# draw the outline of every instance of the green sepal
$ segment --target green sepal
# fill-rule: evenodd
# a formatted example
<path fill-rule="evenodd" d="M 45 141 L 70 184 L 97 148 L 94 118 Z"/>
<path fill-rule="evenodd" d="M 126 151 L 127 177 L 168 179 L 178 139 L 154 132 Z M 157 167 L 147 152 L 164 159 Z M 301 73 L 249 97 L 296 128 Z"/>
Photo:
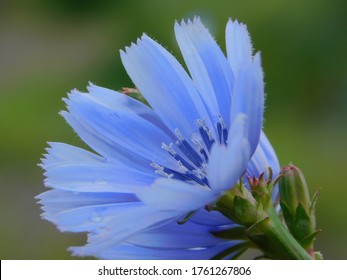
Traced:
<path fill-rule="evenodd" d="M 305 248 L 310 248 L 313 244 L 316 237 L 321 231 L 322 230 L 317 230 L 311 234 L 298 242 Z"/>
<path fill-rule="evenodd" d="M 194 214 L 199 210 L 196 210 L 189 212 L 186 216 L 182 217 L 184 218 L 176 222 L 180 225 L 181 225 L 185 223 L 191 218 L 195 215 Z"/>
<path fill-rule="evenodd" d="M 235 227 L 220 231 L 215 231 L 209 232 L 213 235 L 218 238 L 221 238 L 229 240 L 245 240 L 247 239 L 246 228 L 239 226 L 237 226 Z"/>
<path fill-rule="evenodd" d="M 295 219 L 295 234 L 293 233 L 297 240 L 302 240 L 307 236 L 311 235 L 314 231 L 314 228 L 312 227 L 312 223 L 310 215 L 307 213 L 304 207 L 301 203 L 299 203 L 296 209 L 295 216 L 294 221 Z"/>
<path fill-rule="evenodd" d="M 255 257 L 254 258 L 253 260 L 269 260 L 271 259 L 267 256 L 263 254 Z"/>
<path fill-rule="evenodd" d="M 236 219 L 246 226 L 250 226 L 258 221 L 259 217 L 259 214 L 263 212 L 258 210 L 260 209 L 247 199 L 243 198 L 239 196 L 235 196 L 234 199 L 234 214 Z"/>
<path fill-rule="evenodd" d="M 310 208 L 309 211 L 310 211 L 310 215 L 314 215 L 317 201 L 318 200 L 318 196 L 320 191 L 319 188 L 314 194 L 310 204 Z"/>
<path fill-rule="evenodd" d="M 228 259 L 231 260 L 236 260 L 246 251 L 247 251 L 248 248 L 244 248 L 244 249 L 239 250 L 237 253 L 230 258 Z"/>
<path fill-rule="evenodd" d="M 235 195 L 233 189 L 228 191 L 227 191 L 223 194 L 212 208 L 212 210 L 221 212 L 223 215 L 232 220 L 234 220 L 234 216 L 232 211 L 230 210 L 233 209 L 233 204 Z M 236 187 L 236 185 L 234 189 L 238 188 Z"/>
<path fill-rule="evenodd" d="M 305 248 L 311 247 L 316 236 L 320 231 L 316 231 L 312 226 L 314 224 L 312 220 L 312 216 L 306 210 L 301 203 L 297 206 L 294 218 L 288 207 L 284 201 L 280 201 L 280 204 L 285 221 L 288 228 L 291 233 L 300 244 L 302 246 Z"/>
<path fill-rule="evenodd" d="M 215 210 L 220 211 L 223 215 L 237 223 L 245 226 L 249 226 L 257 222 L 261 216 L 264 212 L 260 204 L 260 209 L 256 201 L 253 197 L 251 193 L 245 188 L 242 182 L 236 185 L 231 189 L 225 192 L 222 196 L 210 210 Z"/>
<path fill-rule="evenodd" d="M 295 231 L 295 225 L 294 218 L 288 206 L 285 202 L 281 200 L 280 203 L 281 208 L 283 216 L 284 219 L 288 228 L 293 235 Z"/>
<path fill-rule="evenodd" d="M 241 252 L 241 254 L 248 249 L 250 245 L 249 242 L 241 242 L 224 250 L 211 258 L 211 260 L 221 260 L 229 256 L 234 253 L 236 253 L 237 257 L 239 257 Z"/>
<path fill-rule="evenodd" d="M 316 226 L 316 219 L 315 214 L 316 206 L 318 198 L 318 197 L 320 190 L 318 189 L 314 194 L 310 204 L 309 212 L 310 218 L 311 216 L 312 227 L 315 228 Z"/>

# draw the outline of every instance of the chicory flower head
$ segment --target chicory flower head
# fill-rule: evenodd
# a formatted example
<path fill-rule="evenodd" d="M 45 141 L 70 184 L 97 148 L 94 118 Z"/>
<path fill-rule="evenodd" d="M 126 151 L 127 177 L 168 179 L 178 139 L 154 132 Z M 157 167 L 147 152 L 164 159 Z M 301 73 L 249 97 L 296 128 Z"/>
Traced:
<path fill-rule="evenodd" d="M 46 177 L 45 185 L 51 189 L 38 196 L 44 212 L 42 217 L 57 225 L 61 231 L 88 232 L 88 245 L 70 248 L 74 254 L 82 256 L 88 255 L 109 259 L 208 259 L 236 243 L 215 237 L 210 233 L 234 224 L 217 211 L 210 212 L 204 207 L 212 204 L 227 190 L 233 187 L 246 171 L 249 176 L 257 176 L 271 167 L 276 175 L 279 170 L 277 158 L 262 129 L 264 100 L 263 76 L 259 52 L 253 55 L 251 42 L 246 26 L 230 19 L 226 28 L 227 58 L 198 17 L 193 20 L 175 24 L 175 35 L 189 72 L 189 75 L 175 58 L 159 44 L 146 35 L 120 53 L 124 67 L 134 83 L 151 107 L 121 93 L 90 84 L 86 94 L 73 90 L 65 100 L 68 111 L 61 112 L 64 118 L 80 137 L 94 152 L 61 143 L 51 143 L 42 162 Z M 182 226 L 178 222 L 192 212 L 196 213 Z"/>

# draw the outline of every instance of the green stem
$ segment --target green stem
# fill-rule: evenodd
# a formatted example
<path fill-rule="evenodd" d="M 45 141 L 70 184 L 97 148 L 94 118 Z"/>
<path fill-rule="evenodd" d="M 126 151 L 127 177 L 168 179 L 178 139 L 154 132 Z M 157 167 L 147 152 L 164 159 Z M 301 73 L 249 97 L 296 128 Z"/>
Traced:
<path fill-rule="evenodd" d="M 300 244 L 296 240 L 291 234 L 281 221 L 278 216 L 278 214 L 272 206 L 268 213 L 268 217 L 264 219 L 249 227 L 247 235 L 259 248 L 259 249 L 263 251 L 265 255 L 272 259 L 285 259 L 308 260 L 313 260 L 310 256 Z"/>

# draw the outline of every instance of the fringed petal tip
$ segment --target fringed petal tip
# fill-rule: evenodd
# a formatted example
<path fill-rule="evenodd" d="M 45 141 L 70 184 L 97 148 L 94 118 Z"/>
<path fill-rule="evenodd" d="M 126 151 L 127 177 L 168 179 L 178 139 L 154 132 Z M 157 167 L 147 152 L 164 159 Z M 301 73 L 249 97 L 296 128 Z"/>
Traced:
<path fill-rule="evenodd" d="M 182 19 L 180 22 L 176 21 L 174 26 L 175 30 L 181 28 L 186 28 L 190 30 L 190 31 L 201 32 L 208 32 L 208 29 L 203 25 L 199 16 L 194 16 L 193 20 L 189 19 L 185 20 L 186 19 Z"/>
<path fill-rule="evenodd" d="M 135 51 L 139 48 L 141 48 L 141 46 L 144 42 L 148 41 L 152 42 L 156 42 L 154 40 L 149 37 L 146 33 L 143 33 L 140 37 L 136 39 L 136 42 L 131 42 L 130 46 L 125 46 L 125 48 L 119 50 L 121 57 L 121 59 L 125 56 L 130 54 Z"/>
<path fill-rule="evenodd" d="M 233 21 L 229 19 L 226 29 L 226 44 L 227 54 L 228 60 L 234 73 L 236 77 L 241 69 L 245 64 L 251 63 L 253 58 L 253 48 L 250 36 L 247 29 L 247 26 L 243 24 L 238 22 L 237 20 Z"/>

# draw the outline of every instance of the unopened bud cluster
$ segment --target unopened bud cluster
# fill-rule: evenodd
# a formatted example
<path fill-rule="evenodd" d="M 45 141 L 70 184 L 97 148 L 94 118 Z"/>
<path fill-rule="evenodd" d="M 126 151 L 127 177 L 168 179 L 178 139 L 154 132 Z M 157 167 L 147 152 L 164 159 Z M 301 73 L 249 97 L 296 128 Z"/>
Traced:
<path fill-rule="evenodd" d="M 314 259 L 319 255 L 313 251 L 313 243 L 317 234 L 315 218 L 315 206 L 317 195 L 311 200 L 305 179 L 301 171 L 292 164 L 283 168 L 277 178 L 273 182 L 271 169 L 267 180 L 263 173 L 258 177 L 253 177 L 241 178 L 235 186 L 223 194 L 223 196 L 209 209 L 219 211 L 225 216 L 237 223 L 240 227 L 228 229 L 221 231 L 211 233 L 218 237 L 238 240 L 243 239 L 259 248 L 263 252 L 266 257 L 274 259 Z M 274 205 L 273 190 L 277 184 L 279 188 L 281 212 L 278 205 Z M 284 221 L 280 219 L 282 213 Z"/>
<path fill-rule="evenodd" d="M 226 192 L 218 201 L 215 208 L 229 218 L 238 223 L 247 227 L 248 227 L 266 218 L 267 216 L 267 212 L 272 206 L 272 196 L 273 186 L 272 177 L 268 180 L 264 179 L 264 174 L 261 174 L 259 178 L 255 177 L 246 177 L 250 188 L 246 188 L 244 181 L 240 179 L 239 183 L 231 189 Z"/>

